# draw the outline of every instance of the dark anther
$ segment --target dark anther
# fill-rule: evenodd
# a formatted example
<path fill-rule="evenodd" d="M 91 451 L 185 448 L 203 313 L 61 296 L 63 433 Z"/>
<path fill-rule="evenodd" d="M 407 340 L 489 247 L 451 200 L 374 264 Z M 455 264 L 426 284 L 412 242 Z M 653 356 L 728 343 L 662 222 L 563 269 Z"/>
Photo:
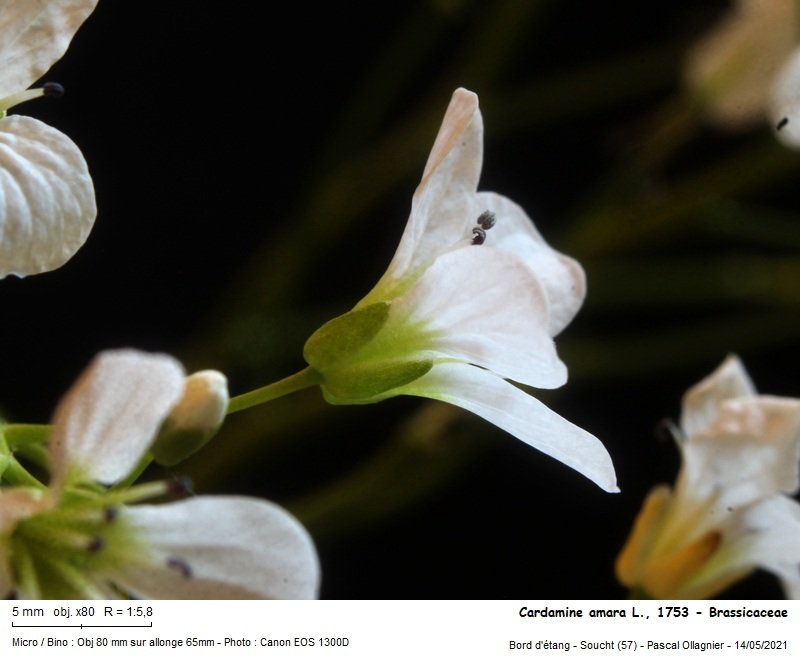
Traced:
<path fill-rule="evenodd" d="M 171 479 L 168 483 L 168 494 L 173 495 L 184 495 L 192 492 L 193 484 L 191 480 L 187 476 L 182 478 Z"/>
<path fill-rule="evenodd" d="M 105 540 L 101 537 L 95 537 L 89 542 L 87 546 L 87 550 L 92 553 L 100 552 L 105 545 Z"/>
<path fill-rule="evenodd" d="M 779 131 L 783 128 L 789 123 L 789 118 L 787 117 L 783 117 L 777 124 L 776 129 Z"/>
<path fill-rule="evenodd" d="M 118 508 L 111 506 L 109 506 L 104 509 L 103 514 L 104 521 L 107 523 L 111 523 L 117 518 L 118 514 Z"/>
<path fill-rule="evenodd" d="M 64 94 L 65 91 L 63 86 L 56 82 L 46 82 L 42 87 L 43 92 L 44 96 L 55 98 L 61 98 Z"/>
<path fill-rule="evenodd" d="M 167 559 L 167 566 L 171 569 L 178 571 L 184 578 L 188 579 L 192 577 L 192 571 L 190 566 L 184 559 L 176 557 L 171 557 Z"/>
<path fill-rule="evenodd" d="M 486 238 L 486 231 L 478 227 L 472 229 L 473 234 L 472 245 L 482 245 Z"/>
<path fill-rule="evenodd" d="M 478 216 L 477 221 L 478 225 L 485 230 L 489 230 L 495 225 L 496 221 L 496 216 L 492 211 L 486 210 Z"/>

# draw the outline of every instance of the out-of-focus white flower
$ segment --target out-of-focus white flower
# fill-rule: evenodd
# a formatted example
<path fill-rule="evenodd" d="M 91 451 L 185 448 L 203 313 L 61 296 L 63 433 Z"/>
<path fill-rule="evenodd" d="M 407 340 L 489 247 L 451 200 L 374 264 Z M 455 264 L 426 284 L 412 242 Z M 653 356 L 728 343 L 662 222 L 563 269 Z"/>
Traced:
<path fill-rule="evenodd" d="M 616 564 L 618 579 L 628 587 L 654 598 L 709 598 L 760 567 L 779 576 L 789 598 L 800 598 L 800 504 L 789 496 L 799 489 L 800 443 L 800 400 L 758 394 L 737 357 L 729 357 L 714 373 L 687 392 L 683 402 L 679 443 L 683 461 L 674 490 L 663 484 L 649 494 Z"/>
<path fill-rule="evenodd" d="M 127 595 L 145 598 L 313 598 L 318 591 L 319 569 L 314 545 L 303 527 L 283 509 L 257 498 L 199 496 L 168 504 L 144 505 L 137 502 L 170 493 L 169 482 L 112 488 L 132 472 L 184 391 L 183 367 L 169 356 L 127 351 L 102 352 L 66 394 L 55 412 L 49 447 L 52 478 L 50 489 L 17 486 L 0 490 L 0 596 L 12 593 L 24 598 L 113 598 Z"/>
<path fill-rule="evenodd" d="M 10 274 L 22 276 L 44 272 L 60 267 L 83 245 L 93 225 L 96 215 L 94 189 L 87 165 L 78 147 L 61 132 L 35 119 L 24 116 L 6 116 L 6 111 L 17 104 L 43 95 L 60 93 L 60 86 L 48 84 L 36 89 L 28 89 L 63 55 L 76 31 L 97 5 L 97 0 L 65 0 L 56 2 L 5 2 L 0 10 L 0 278 Z"/>
<path fill-rule="evenodd" d="M 768 110 L 768 115 L 781 141 L 788 146 L 794 148 L 800 148 L 800 49 L 796 49 L 787 60 L 773 83 Z"/>
<path fill-rule="evenodd" d="M 797 90 L 800 83 L 800 5 L 794 0 L 738 0 L 720 22 L 692 48 L 688 55 L 685 70 L 685 80 L 710 120 L 722 127 L 734 130 L 748 129 L 768 119 L 781 141 L 791 147 L 800 147 L 800 94 Z"/>
<path fill-rule="evenodd" d="M 403 394 L 439 399 L 471 411 L 579 471 L 608 491 L 617 491 L 614 469 L 605 448 L 594 436 L 568 422 L 505 379 L 534 387 L 555 388 L 565 384 L 568 372 L 556 353 L 553 337 L 569 323 L 581 305 L 585 292 L 584 274 L 578 263 L 550 248 L 522 209 L 511 200 L 490 192 L 477 192 L 483 149 L 483 125 L 476 94 L 460 88 L 453 95 L 412 202 L 411 215 L 390 266 L 374 288 L 350 312 L 327 323 L 310 338 L 303 352 L 308 363 L 320 374 L 322 394 L 332 403 L 368 403 Z"/>

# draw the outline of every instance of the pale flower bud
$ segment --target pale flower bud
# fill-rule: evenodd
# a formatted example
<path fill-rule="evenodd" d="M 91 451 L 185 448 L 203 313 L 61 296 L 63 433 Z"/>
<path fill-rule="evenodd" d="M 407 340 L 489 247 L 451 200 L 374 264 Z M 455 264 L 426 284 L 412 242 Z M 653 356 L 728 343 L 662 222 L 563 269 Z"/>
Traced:
<path fill-rule="evenodd" d="M 151 451 L 157 462 L 163 465 L 174 465 L 187 458 L 204 446 L 216 433 L 222 424 L 226 414 L 229 398 L 226 378 L 222 373 L 212 370 L 203 370 L 185 378 L 184 391 L 180 400 L 164 421 L 153 445 Z"/>

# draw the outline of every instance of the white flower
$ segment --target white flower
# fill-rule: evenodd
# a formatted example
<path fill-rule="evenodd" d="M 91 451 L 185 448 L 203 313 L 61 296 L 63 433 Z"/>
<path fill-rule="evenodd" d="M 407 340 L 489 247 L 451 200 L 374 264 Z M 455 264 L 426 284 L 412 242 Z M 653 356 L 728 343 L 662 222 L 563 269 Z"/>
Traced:
<path fill-rule="evenodd" d="M 622 583 L 655 598 L 706 598 L 720 592 L 758 567 L 779 575 L 789 598 L 800 598 L 800 504 L 789 496 L 799 489 L 800 443 L 800 400 L 757 394 L 739 359 L 730 356 L 713 374 L 688 391 L 683 401 L 680 446 L 683 462 L 674 490 L 664 485 L 656 487 L 647 498 L 617 562 L 617 575 Z"/>
<path fill-rule="evenodd" d="M 0 10 L 0 278 L 13 274 L 22 276 L 44 272 L 60 267 L 83 245 L 94 223 L 96 212 L 93 184 L 85 161 L 77 146 L 61 132 L 33 118 L 22 116 L 6 116 L 6 111 L 19 103 L 55 91 L 59 86 L 46 85 L 38 89 L 28 89 L 62 56 L 78 28 L 93 10 L 98 0 L 62 0 L 57 2 L 5 2 Z"/>
<path fill-rule="evenodd" d="M 312 598 L 318 590 L 319 568 L 313 542 L 299 523 L 278 506 L 256 498 L 199 496 L 168 504 L 144 505 L 135 503 L 170 492 L 168 482 L 109 488 L 127 477 L 144 455 L 164 419 L 180 399 L 184 388 L 183 368 L 172 357 L 127 351 L 100 353 L 62 400 L 55 413 L 49 448 L 52 477 L 51 488 L 44 490 L 17 486 L 0 490 L 0 597 L 13 593 L 26 598 L 118 597 L 122 595 L 149 598 Z"/>
<path fill-rule="evenodd" d="M 687 58 L 685 73 L 687 84 L 700 102 L 709 119 L 720 126 L 736 130 L 748 128 L 768 119 L 781 142 L 791 147 L 800 147 L 800 48 L 800 8 L 795 0 L 738 0 L 718 24 L 691 49 Z"/>
<path fill-rule="evenodd" d="M 768 114 L 780 140 L 786 145 L 793 148 L 800 148 L 800 49 L 796 49 L 784 64 L 774 81 L 771 89 Z"/>
<path fill-rule="evenodd" d="M 605 449 L 595 437 L 568 422 L 505 379 L 534 387 L 555 388 L 565 384 L 568 371 L 557 355 L 552 338 L 568 324 L 582 303 L 585 291 L 584 273 L 576 262 L 549 247 L 521 208 L 498 194 L 476 191 L 482 162 L 483 125 L 476 94 L 460 88 L 453 95 L 412 202 L 411 215 L 391 264 L 373 290 L 350 312 L 321 327 L 307 342 L 304 352 L 307 362 L 321 375 L 323 395 L 332 403 L 367 403 L 406 393 L 445 401 L 471 411 L 579 471 L 608 491 L 617 491 L 613 466 Z"/>

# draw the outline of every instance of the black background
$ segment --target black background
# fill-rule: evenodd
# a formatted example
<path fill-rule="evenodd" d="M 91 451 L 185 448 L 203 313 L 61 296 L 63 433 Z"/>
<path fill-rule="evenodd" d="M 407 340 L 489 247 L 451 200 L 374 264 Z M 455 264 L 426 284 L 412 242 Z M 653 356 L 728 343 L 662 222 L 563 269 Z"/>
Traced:
<path fill-rule="evenodd" d="M 43 422 L 69 384 L 99 349 L 123 346 L 174 353 L 191 368 L 216 367 L 227 371 L 234 394 L 302 368 L 301 344 L 320 322 L 347 309 L 371 286 L 387 264 L 404 225 L 412 193 L 436 130 L 408 146 L 408 158 L 419 164 L 370 207 L 362 223 L 327 228 L 325 243 L 290 288 L 294 323 L 278 324 L 279 356 L 260 372 L 248 370 L 214 343 L 228 309 L 242 297 L 261 246 L 282 246 L 305 196 L 340 161 L 363 152 L 426 104 L 444 111 L 453 88 L 462 84 L 480 94 L 487 138 L 482 189 L 498 190 L 523 205 L 557 249 L 565 220 L 641 136 L 641 119 L 676 91 L 681 49 L 706 28 L 726 5 L 721 2 L 547 2 L 525 37 L 508 37 L 510 53 L 500 71 L 490 69 L 505 42 L 481 31 L 496 6 L 515 3 L 446 2 L 284 4 L 275 15 L 252 3 L 154 2 L 101 2 L 46 79 L 61 82 L 68 92 L 59 102 L 39 100 L 17 110 L 48 122 L 68 134 L 83 150 L 96 183 L 99 217 L 86 245 L 69 264 L 52 274 L 1 281 L 2 331 L 0 398 L 4 415 L 18 421 Z M 480 456 L 422 498 L 369 525 L 316 533 L 323 567 L 323 598 L 589 598 L 625 597 L 613 578 L 613 562 L 645 493 L 654 483 L 672 480 L 679 461 L 671 441 L 657 438 L 658 421 L 678 415 L 680 396 L 732 351 L 741 351 L 760 390 L 798 396 L 795 337 L 760 348 L 724 337 L 686 359 L 683 346 L 674 344 L 675 365 L 660 372 L 621 368 L 613 375 L 578 378 L 546 401 L 567 418 L 602 438 L 614 458 L 623 494 L 607 495 L 586 480 L 502 433 L 466 421 L 468 432 L 479 434 Z M 239 473 L 196 482 L 201 492 L 247 492 L 287 504 L 338 471 L 369 457 L 383 432 L 418 409 L 415 401 L 391 401 L 365 409 L 336 409 L 327 420 L 327 434 L 316 431 L 278 465 L 242 454 Z M 672 72 L 630 97 L 589 110 L 569 106 L 527 126 L 508 127 L 502 91 L 663 45 L 676 51 Z M 563 338 L 611 337 L 636 348 L 637 334 L 659 328 L 667 316 L 691 316 L 695 310 L 622 309 L 581 313 Z M 370 91 L 393 95 L 381 117 L 352 115 L 352 100 Z M 778 598 L 779 588 L 760 573 L 728 594 Z M 371 195 L 370 169 L 345 192 L 354 198 Z M 209 465 L 232 450 L 224 436 L 205 450 Z M 590 302 L 600 264 L 587 263 Z M 395 52 L 398 86 L 385 76 L 394 69 L 381 58 Z M 263 290 L 278 291 L 288 284 L 279 279 L 261 282 Z M 789 208 L 796 200 L 781 190 L 768 192 Z M 346 119 L 353 128 L 332 140 L 333 130 Z M 723 138 L 712 132 L 704 138 L 717 151 Z M 426 34 L 435 27 L 437 38 L 429 48 Z M 286 405 L 306 406 L 308 398 L 296 398 Z M 264 337 L 251 337 L 260 352 Z"/>

